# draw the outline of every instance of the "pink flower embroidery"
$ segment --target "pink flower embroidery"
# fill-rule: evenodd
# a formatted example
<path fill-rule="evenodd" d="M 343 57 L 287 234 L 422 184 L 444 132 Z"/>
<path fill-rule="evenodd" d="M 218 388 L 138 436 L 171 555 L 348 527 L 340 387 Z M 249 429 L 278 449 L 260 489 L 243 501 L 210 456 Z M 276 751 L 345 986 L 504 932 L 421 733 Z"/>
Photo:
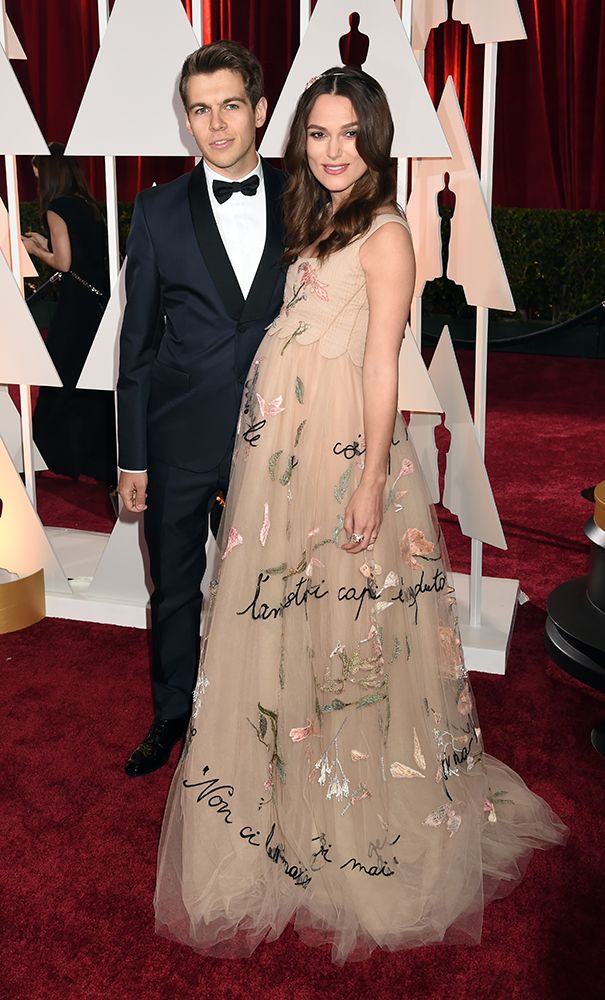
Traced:
<path fill-rule="evenodd" d="M 462 655 L 460 638 L 452 627 L 440 626 L 438 630 L 440 643 L 443 654 L 448 666 L 455 668 L 459 666 L 462 662 Z"/>
<path fill-rule="evenodd" d="M 261 545 L 265 545 L 267 540 L 270 528 L 269 505 L 266 501 L 264 507 L 264 515 L 262 527 L 261 526 L 259 538 L 260 538 Z"/>
<path fill-rule="evenodd" d="M 329 297 L 326 290 L 328 286 L 324 283 L 320 282 L 317 277 L 316 270 L 309 262 L 304 261 L 298 266 L 298 271 L 305 289 L 309 291 L 321 300 L 325 302 L 329 301 Z"/>
<path fill-rule="evenodd" d="M 459 713 L 462 715 L 467 715 L 471 713 L 472 709 L 471 697 L 469 685 L 467 683 L 460 694 L 457 705 Z"/>
<path fill-rule="evenodd" d="M 237 546 L 243 543 L 244 539 L 234 526 L 232 527 L 229 532 L 227 544 L 221 560 L 224 560 L 229 553 Z"/>
<path fill-rule="evenodd" d="M 425 537 L 424 533 L 420 529 L 414 528 L 408 528 L 406 532 L 400 541 L 400 549 L 402 557 L 407 564 L 412 568 L 417 569 L 422 569 L 421 565 L 415 557 L 428 555 L 433 552 L 434 547 L 434 543 Z"/>
<path fill-rule="evenodd" d="M 493 823 L 497 822 L 497 817 L 494 805 L 492 802 L 486 799 L 484 802 L 484 811 L 488 813 L 488 818 L 489 822 Z"/>
<path fill-rule="evenodd" d="M 289 733 L 289 736 L 292 741 L 296 743 L 304 740 L 313 735 L 313 725 L 312 721 L 307 719 L 307 725 L 304 727 L 296 728 L 292 728 Z"/>
<path fill-rule="evenodd" d="M 259 405 L 260 412 L 263 419 L 267 416 L 275 416 L 284 411 L 285 407 L 282 405 L 283 399 L 282 395 L 278 396 L 270 402 L 265 401 L 261 394 L 256 394 Z"/>
<path fill-rule="evenodd" d="M 367 753 L 353 749 L 350 752 L 351 760 L 354 762 L 362 761 L 363 760 L 367 760 L 369 755 Z"/>
<path fill-rule="evenodd" d="M 414 466 L 411 460 L 406 458 L 403 461 L 398 475 L 395 480 L 393 486 L 397 483 L 401 477 L 413 474 L 414 472 Z"/>
<path fill-rule="evenodd" d="M 311 579 L 312 577 L 314 567 L 319 568 L 324 568 L 324 564 L 320 560 L 313 556 L 308 563 L 305 570 L 305 575 L 307 579 Z"/>

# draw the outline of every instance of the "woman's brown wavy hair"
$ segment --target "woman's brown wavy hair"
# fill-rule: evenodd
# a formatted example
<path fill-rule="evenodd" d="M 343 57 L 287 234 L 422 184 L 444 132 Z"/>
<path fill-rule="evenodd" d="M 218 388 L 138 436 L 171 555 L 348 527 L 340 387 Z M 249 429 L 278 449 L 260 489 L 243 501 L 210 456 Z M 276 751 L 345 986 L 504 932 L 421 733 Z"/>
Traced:
<path fill-rule="evenodd" d="M 290 264 L 309 246 L 315 242 L 330 222 L 334 230 L 317 245 L 319 260 L 342 248 L 366 232 L 379 209 L 386 205 L 396 205 L 396 171 L 390 152 L 394 133 L 394 127 L 386 95 L 375 79 L 358 68 L 347 66 L 326 70 L 301 94 L 294 114 L 284 157 L 288 180 L 284 196 L 284 220 L 286 235 L 285 263 Z M 357 151 L 367 166 L 367 172 L 354 183 L 347 198 L 335 214 L 330 218 L 331 195 L 311 173 L 306 157 L 307 127 L 312 107 L 321 94 L 337 95 L 348 98 L 353 106 L 358 124 L 356 141 Z"/>

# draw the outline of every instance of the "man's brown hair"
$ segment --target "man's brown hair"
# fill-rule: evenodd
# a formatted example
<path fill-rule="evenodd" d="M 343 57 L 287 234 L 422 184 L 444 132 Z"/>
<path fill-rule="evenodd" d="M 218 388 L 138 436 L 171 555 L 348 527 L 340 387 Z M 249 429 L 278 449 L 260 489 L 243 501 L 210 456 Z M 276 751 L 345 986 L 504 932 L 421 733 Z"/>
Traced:
<path fill-rule="evenodd" d="M 188 110 L 187 85 L 190 77 L 199 74 L 211 74 L 221 70 L 229 70 L 240 74 L 243 80 L 246 95 L 253 109 L 256 107 L 264 92 L 263 70 L 258 60 L 248 49 L 234 41 L 228 40 L 221 40 L 203 46 L 188 56 L 183 65 L 179 85 L 179 92 L 186 110 Z"/>

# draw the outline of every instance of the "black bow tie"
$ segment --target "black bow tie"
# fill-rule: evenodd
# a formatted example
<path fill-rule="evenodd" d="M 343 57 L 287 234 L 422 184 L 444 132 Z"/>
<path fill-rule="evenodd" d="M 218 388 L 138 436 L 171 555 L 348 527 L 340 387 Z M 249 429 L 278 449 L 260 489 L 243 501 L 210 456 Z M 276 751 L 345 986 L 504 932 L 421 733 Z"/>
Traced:
<path fill-rule="evenodd" d="M 254 196 L 258 189 L 260 181 L 259 176 L 255 174 L 242 181 L 226 182 L 228 181 L 213 180 L 212 186 L 214 195 L 219 204 L 226 202 L 234 193 L 239 191 L 246 196 Z"/>

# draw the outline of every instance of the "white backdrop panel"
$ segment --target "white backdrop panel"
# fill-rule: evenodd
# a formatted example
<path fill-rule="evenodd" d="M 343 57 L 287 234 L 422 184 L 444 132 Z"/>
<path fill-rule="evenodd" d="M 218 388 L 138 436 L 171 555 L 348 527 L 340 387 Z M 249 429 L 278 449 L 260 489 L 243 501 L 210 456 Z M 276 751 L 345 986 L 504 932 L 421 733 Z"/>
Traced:
<path fill-rule="evenodd" d="M 368 56 L 362 68 L 381 83 L 388 97 L 395 127 L 392 155 L 399 157 L 424 156 L 449 156 L 449 149 L 402 23 L 392 0 L 319 0 L 267 128 L 260 150 L 264 156 L 278 157 L 282 155 L 291 119 L 298 99 L 310 78 L 331 67 L 341 65 L 339 39 L 350 31 L 349 16 L 352 11 L 358 12 L 361 18 L 359 30 L 370 38 Z"/>
<path fill-rule="evenodd" d="M 3 48 L 0 45 L 0 154 L 14 155 L 18 154 L 27 155 L 39 154 L 48 155 L 49 151 L 41 132 Z"/>
<path fill-rule="evenodd" d="M 197 155 L 199 150 L 184 125 L 184 112 L 178 90 L 181 67 L 186 57 L 200 46 L 180 0 L 116 0 L 67 147 L 67 153 L 75 155 L 133 155 L 138 156 Z"/>
<path fill-rule="evenodd" d="M 430 376 L 445 410 L 445 425 L 452 436 L 447 456 L 442 504 L 458 517 L 463 534 L 502 549 L 507 547 L 493 495 L 477 439 L 466 395 L 447 325 L 444 328 L 429 368 Z"/>
<path fill-rule="evenodd" d="M 78 382 L 77 389 L 88 389 L 116 390 L 119 362 L 119 339 L 126 300 L 126 290 L 125 283 L 126 261 L 124 261 L 118 279 L 115 284 Z"/>
<path fill-rule="evenodd" d="M 448 7 L 447 0 L 414 0 L 412 10 L 412 50 L 421 51 L 425 49 L 430 31 L 448 19 Z"/>
<path fill-rule="evenodd" d="M 10 246 L 10 240 L 9 217 L 8 212 L 2 198 L 0 198 L 0 248 L 9 266 L 12 267 L 12 258 Z M 20 270 L 22 277 L 36 277 L 38 273 L 34 264 L 24 245 L 21 242 L 20 249 L 20 257 L 21 265 Z"/>
<path fill-rule="evenodd" d="M 517 0 L 454 0 L 452 18 L 466 24 L 470 24 L 473 39 L 476 44 L 505 41 L 522 40 L 527 38 Z"/>
<path fill-rule="evenodd" d="M 12 24 L 6 13 L 4 13 L 4 19 L 6 43 L 6 52 L 10 60 L 26 60 L 27 56 L 16 33 Z"/>
<path fill-rule="evenodd" d="M 42 338 L 4 257 L 0 253 L 0 302 L 2 306 L 0 313 L 0 381 L 9 384 L 21 384 L 58 387 L 62 384 Z"/>
<path fill-rule="evenodd" d="M 0 498 L 3 502 L 2 513 L 0 517 L 0 565 L 24 577 L 44 568 L 46 589 L 65 594 L 71 593 L 67 579 L 45 534 L 42 524 L 33 508 L 18 474 L 14 467 L 4 443 L 0 437 Z"/>
<path fill-rule="evenodd" d="M 23 473 L 24 469 L 23 462 L 23 451 L 21 431 L 21 421 L 19 412 L 13 402 L 6 385 L 0 385 L 0 436 L 3 440 L 17 472 Z M 34 443 L 34 471 L 46 470 L 47 466 Z"/>
<path fill-rule="evenodd" d="M 422 412 L 440 413 L 442 409 L 438 398 L 415 339 L 408 325 L 402 344 L 399 357 L 399 388 L 398 409 Z"/>

